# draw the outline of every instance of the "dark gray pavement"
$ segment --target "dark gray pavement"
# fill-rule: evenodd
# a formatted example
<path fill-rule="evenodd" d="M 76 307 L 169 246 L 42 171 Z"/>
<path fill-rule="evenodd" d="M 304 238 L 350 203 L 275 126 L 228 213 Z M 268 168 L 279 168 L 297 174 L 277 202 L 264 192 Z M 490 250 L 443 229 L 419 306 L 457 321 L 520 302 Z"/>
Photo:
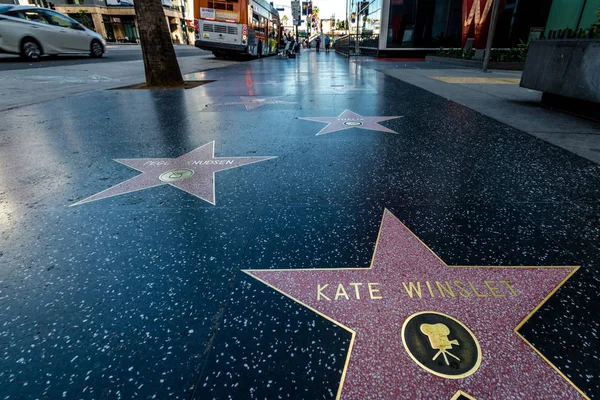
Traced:
<path fill-rule="evenodd" d="M 377 63 L 380 67 L 379 71 L 453 101 L 515 128 L 526 132 L 595 162 L 600 165 L 600 121 L 576 116 L 571 113 L 550 108 L 541 104 L 542 92 L 519 87 L 522 72 L 494 70 L 487 74 L 475 69 L 457 68 L 435 68 L 441 64 L 433 63 L 420 64 L 417 68 L 393 68 L 394 64 Z"/>
<path fill-rule="evenodd" d="M 359 371 L 377 389 L 359 398 L 435 398 L 450 399 L 461 388 L 476 398 L 538 398 L 556 388 L 557 398 L 599 398 L 600 322 L 600 165 L 450 100 L 378 71 L 392 63 L 352 61 L 333 54 L 304 52 L 295 60 L 263 59 L 186 75 L 191 79 L 215 81 L 191 90 L 96 90 L 0 111 L 0 386 L 2 399 L 70 398 L 75 399 L 345 399 L 343 382 L 361 345 L 350 331 L 241 271 L 246 269 L 369 268 L 384 211 L 389 210 L 449 266 L 526 266 L 540 278 L 514 285 L 521 297 L 496 298 L 491 289 L 483 296 L 435 297 L 437 311 L 453 314 L 446 302 L 452 302 L 483 347 L 481 368 L 467 379 L 443 379 L 418 366 L 400 346 L 402 325 L 408 314 L 385 323 L 394 329 L 377 331 L 381 345 L 358 364 L 370 366 Z M 539 266 L 582 266 L 554 293 Z M 531 285 L 553 293 L 544 304 L 522 311 Z M 373 276 L 382 296 L 405 289 Z M 516 365 L 524 374 L 498 375 L 497 360 Z M 373 309 L 371 326 L 378 327 L 390 315 L 385 307 Z M 510 340 L 518 351 L 494 352 L 496 340 Z M 531 347 L 506 322 L 508 316 L 518 321 L 535 311 L 518 331 Z M 475 312 L 471 304 L 504 304 L 490 313 Z M 500 270 L 484 269 L 480 279 L 502 279 Z M 407 63 L 398 65 L 400 75 L 420 66 Z M 378 373 L 393 371 L 393 381 L 380 380 Z M 240 156 L 257 162 L 236 167 Z M 417 259 L 403 266 L 405 271 L 421 263 Z M 401 303 L 394 312 L 406 313 Z M 317 296 L 314 285 L 305 289 Z M 383 358 L 403 365 L 382 363 Z M 125 68 L 135 62 L 116 63 Z"/>

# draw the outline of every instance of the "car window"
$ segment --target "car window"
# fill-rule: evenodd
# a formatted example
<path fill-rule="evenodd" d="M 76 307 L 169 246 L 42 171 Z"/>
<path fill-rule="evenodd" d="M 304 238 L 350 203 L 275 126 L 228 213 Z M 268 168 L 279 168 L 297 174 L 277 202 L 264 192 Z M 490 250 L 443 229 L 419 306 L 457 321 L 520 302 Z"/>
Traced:
<path fill-rule="evenodd" d="M 47 18 L 43 14 L 36 10 L 29 10 L 25 11 L 21 11 L 23 12 L 18 16 L 24 19 L 36 22 L 42 23 L 49 24 L 49 22 Z"/>
<path fill-rule="evenodd" d="M 54 12 L 48 11 L 44 11 L 49 20 L 52 25 L 55 25 L 66 28 L 71 28 L 73 25 L 73 21 L 62 15 Z"/>

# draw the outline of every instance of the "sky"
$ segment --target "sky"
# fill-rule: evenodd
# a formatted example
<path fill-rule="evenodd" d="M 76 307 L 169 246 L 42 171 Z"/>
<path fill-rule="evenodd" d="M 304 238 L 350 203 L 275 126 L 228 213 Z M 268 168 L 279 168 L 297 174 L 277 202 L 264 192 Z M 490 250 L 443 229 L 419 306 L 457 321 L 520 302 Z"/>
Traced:
<path fill-rule="evenodd" d="M 336 14 L 336 19 L 345 19 L 346 0 L 313 0 L 313 6 L 318 6 L 320 11 L 320 19 L 329 18 L 332 14 Z"/>
<path fill-rule="evenodd" d="M 320 19 L 327 19 L 333 14 L 335 14 L 335 18 L 339 20 L 345 19 L 346 0 L 313 0 L 313 6 L 318 6 L 320 11 Z M 281 18 L 286 13 L 291 20 L 291 12 L 289 7 L 290 3 L 291 5 L 290 0 L 268 0 L 273 1 L 276 7 L 279 5 L 284 5 L 288 6 L 284 10 L 279 12 Z M 309 0 L 299 0 L 300 2 Z M 352 2 L 352 0 L 348 0 L 348 1 Z"/>

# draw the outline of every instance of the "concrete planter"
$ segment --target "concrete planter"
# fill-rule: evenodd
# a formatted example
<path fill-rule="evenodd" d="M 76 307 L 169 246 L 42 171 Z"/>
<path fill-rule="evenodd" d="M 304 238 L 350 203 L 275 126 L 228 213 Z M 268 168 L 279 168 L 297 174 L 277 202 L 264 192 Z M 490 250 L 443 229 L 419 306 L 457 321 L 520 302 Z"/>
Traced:
<path fill-rule="evenodd" d="M 471 68 L 482 68 L 482 61 L 470 60 L 454 58 L 447 57 L 431 56 L 426 56 L 426 61 L 436 62 L 440 63 L 453 65 L 466 67 Z M 489 69 L 512 70 L 523 70 L 524 63 L 520 62 L 490 62 L 488 66 Z"/>
<path fill-rule="evenodd" d="M 520 86 L 540 91 L 547 94 L 581 100 L 587 102 L 600 103 L 600 40 L 571 39 L 559 40 L 535 40 L 530 45 L 521 81 Z"/>

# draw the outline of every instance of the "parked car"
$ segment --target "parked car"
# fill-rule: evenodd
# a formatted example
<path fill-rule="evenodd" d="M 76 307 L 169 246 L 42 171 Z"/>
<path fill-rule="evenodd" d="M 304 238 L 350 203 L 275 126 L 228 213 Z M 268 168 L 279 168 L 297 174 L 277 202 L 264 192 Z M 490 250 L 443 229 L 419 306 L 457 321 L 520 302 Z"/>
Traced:
<path fill-rule="evenodd" d="M 97 33 L 85 27 L 78 22 L 64 15 L 53 10 L 30 6 L 22 6 L 0 5 L 0 52 L 15 54 L 20 54 L 23 59 L 36 60 L 45 55 L 71 54 L 86 53 L 93 57 L 102 57 L 106 49 L 106 41 Z"/>

